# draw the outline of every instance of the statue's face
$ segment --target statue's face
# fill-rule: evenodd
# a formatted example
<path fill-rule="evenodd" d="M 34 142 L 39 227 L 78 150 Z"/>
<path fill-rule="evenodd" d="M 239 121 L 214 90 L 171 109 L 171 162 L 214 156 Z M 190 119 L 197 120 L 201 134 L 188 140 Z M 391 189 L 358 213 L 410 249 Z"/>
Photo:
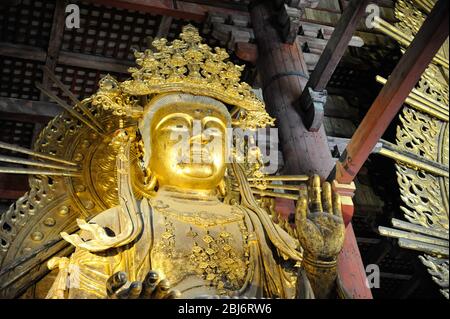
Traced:
<path fill-rule="evenodd" d="M 213 108 L 209 108 L 202 104 L 179 104 L 172 106 L 166 107 L 158 111 L 154 116 L 151 122 L 151 150 L 150 169 L 157 178 L 160 186 L 172 186 L 193 189 L 214 189 L 221 181 L 225 173 L 226 127 L 226 120 L 224 114 Z"/>

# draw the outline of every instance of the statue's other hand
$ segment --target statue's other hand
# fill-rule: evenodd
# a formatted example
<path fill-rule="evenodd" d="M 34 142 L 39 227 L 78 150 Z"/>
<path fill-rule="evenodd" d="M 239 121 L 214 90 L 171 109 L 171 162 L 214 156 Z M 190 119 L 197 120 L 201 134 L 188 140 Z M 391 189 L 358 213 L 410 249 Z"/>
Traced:
<path fill-rule="evenodd" d="M 333 193 L 329 182 L 324 182 L 321 187 L 320 177 L 315 175 L 310 179 L 309 186 L 302 185 L 299 191 L 300 195 L 297 203 L 295 215 L 295 221 L 298 238 L 307 255 L 313 259 L 326 260 L 332 260 L 336 258 L 343 246 L 345 230 L 341 209 L 341 200 L 339 194 Z"/>
<path fill-rule="evenodd" d="M 169 282 L 165 279 L 161 280 L 158 273 L 155 271 L 149 271 L 142 282 L 138 281 L 130 282 L 126 273 L 121 271 L 114 274 L 107 280 L 107 294 L 109 298 L 114 299 L 174 299 L 179 297 L 180 295 L 179 291 L 171 289 Z"/>

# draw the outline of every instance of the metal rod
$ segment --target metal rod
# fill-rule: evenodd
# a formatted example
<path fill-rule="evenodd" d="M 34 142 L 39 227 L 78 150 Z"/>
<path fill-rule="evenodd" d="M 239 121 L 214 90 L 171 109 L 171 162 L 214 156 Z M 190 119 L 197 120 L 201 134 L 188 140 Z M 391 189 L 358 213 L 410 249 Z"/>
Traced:
<path fill-rule="evenodd" d="M 426 94 L 422 92 L 415 88 L 414 87 L 411 91 L 410 95 L 421 101 L 425 104 L 436 109 L 437 110 L 441 112 L 443 112 L 448 115 L 449 113 L 448 106 L 445 105 L 435 100 Z M 376 79 L 376 80 L 380 83 L 384 85 L 387 81 L 388 80 L 384 78 L 378 75 L 377 74 Z"/>
<path fill-rule="evenodd" d="M 281 193 L 269 191 L 263 191 L 251 188 L 252 192 L 253 193 L 261 196 L 274 197 L 287 199 L 294 200 L 298 200 L 299 196 L 300 195 L 289 194 L 285 193 Z"/>
<path fill-rule="evenodd" d="M 57 176 L 74 177 L 78 177 L 82 176 L 78 173 L 72 172 L 54 171 L 46 170 L 32 169 L 26 168 L 6 167 L 0 167 L 0 173 L 13 174 L 37 175 Z"/>
<path fill-rule="evenodd" d="M 394 26 L 375 15 L 373 24 L 378 30 L 382 31 L 404 45 L 405 47 L 409 47 L 413 39 L 412 37 L 408 37 L 400 30 Z M 449 69 L 449 60 L 444 57 L 438 52 L 433 58 L 434 62 L 441 65 L 447 69 Z"/>
<path fill-rule="evenodd" d="M 444 105 L 430 98 L 418 90 L 417 89 L 413 89 L 409 95 L 409 99 L 412 100 L 422 103 L 424 106 L 429 107 L 443 115 L 444 115 L 448 122 L 449 113 L 448 109 L 446 109 Z M 384 85 L 385 83 L 386 85 L 387 80 L 380 76 L 376 76 L 376 81 Z M 408 102 L 408 99 L 405 101 Z"/>
<path fill-rule="evenodd" d="M 100 131 L 104 132 L 104 131 L 101 125 L 95 118 L 89 110 L 83 103 L 79 101 L 75 95 L 60 81 L 48 67 L 44 65 L 42 68 L 45 74 L 64 92 L 71 100 L 75 105 L 79 107 L 98 128 Z"/>
<path fill-rule="evenodd" d="M 438 238 L 431 237 L 410 232 L 386 227 L 382 226 L 379 226 L 378 229 L 381 235 L 394 238 L 404 238 L 412 240 L 419 242 L 431 244 L 443 247 L 449 247 L 449 243 L 448 240 L 436 239 Z"/>
<path fill-rule="evenodd" d="M 406 47 L 408 47 L 413 40 L 413 36 L 408 36 L 401 31 L 401 30 L 380 18 L 377 15 L 374 19 L 374 26 L 388 35 L 392 37 Z M 449 68 L 449 61 L 443 56 L 438 52 L 433 59 L 434 62 L 441 65 L 447 69 Z"/>
<path fill-rule="evenodd" d="M 259 178 L 248 178 L 248 181 L 259 181 L 261 180 L 266 181 L 308 181 L 309 179 L 310 178 L 306 175 L 276 175 L 272 176 L 267 176 Z"/>
<path fill-rule="evenodd" d="M 376 22 L 381 26 L 398 36 L 397 40 L 407 47 L 409 46 L 414 38 L 411 36 L 406 35 L 399 29 L 388 22 L 384 21 L 381 17 L 376 16 L 374 20 Z M 449 61 L 439 53 L 436 53 L 436 55 L 433 59 L 433 61 L 439 64 L 448 69 L 449 64 Z"/>
<path fill-rule="evenodd" d="M 402 248 L 410 249 L 412 250 L 424 252 L 428 254 L 435 255 L 441 255 L 447 257 L 449 256 L 449 249 L 441 246 L 425 243 L 413 240 L 402 238 L 401 237 L 398 241 L 399 246 Z"/>
<path fill-rule="evenodd" d="M 436 165 L 430 165 L 424 161 L 413 158 L 404 154 L 404 152 L 400 153 L 397 151 L 391 150 L 384 147 L 377 153 L 379 154 L 393 159 L 408 165 L 414 166 L 415 168 L 423 170 L 438 176 L 449 177 L 449 173 L 448 168 L 444 169 L 441 168 Z"/>
<path fill-rule="evenodd" d="M 424 93 L 417 89 L 413 89 L 412 92 L 422 97 L 431 103 L 437 106 L 437 108 L 442 110 L 444 113 L 444 111 L 448 114 L 449 112 L 448 105 L 446 105 L 432 98 L 428 95 Z"/>
<path fill-rule="evenodd" d="M 300 187 L 300 185 L 285 185 L 271 184 L 267 185 L 249 184 L 252 186 L 250 187 L 254 187 L 260 190 L 270 189 L 289 190 L 294 191 L 298 191 Z"/>
<path fill-rule="evenodd" d="M 73 167 L 62 166 L 60 165 L 47 163 L 20 158 L 13 157 L 2 155 L 0 155 L 0 162 L 4 162 L 20 164 L 42 167 L 47 168 L 51 168 L 63 170 L 74 171 L 74 172 L 78 171 L 78 169 Z"/>
<path fill-rule="evenodd" d="M 25 154 L 34 156 L 40 158 L 57 162 L 62 163 L 73 166 L 79 166 L 76 163 L 49 155 L 34 151 L 28 149 L 20 146 L 15 145 L 2 142 L 0 142 L 0 148 L 9 150 Z"/>
<path fill-rule="evenodd" d="M 69 245 L 69 243 L 64 241 L 65 240 L 61 237 L 54 239 L 47 242 L 40 247 L 37 248 L 33 251 L 26 255 L 14 260 L 9 264 L 4 266 L 0 271 L 0 277 L 15 269 L 17 267 L 21 265 L 31 259 L 37 256 L 37 255 L 45 250 L 49 250 L 62 241 L 64 243 L 64 247 Z M 67 233 L 72 234 L 76 233 L 80 230 L 78 226 L 75 226 L 66 231 Z"/>
<path fill-rule="evenodd" d="M 69 245 L 68 243 L 64 245 L 63 244 L 61 249 L 57 251 L 52 255 L 41 258 L 28 267 L 23 270 L 11 279 L 5 283 L 0 287 L 0 290 L 3 290 L 10 286 L 31 272 L 37 267 L 57 254 L 59 254 L 65 256 L 67 256 L 74 252 L 74 247 Z M 45 270 L 46 273 L 50 272 L 50 270 Z M 26 283 L 24 284 L 28 284 L 30 283 Z M 16 297 L 18 296 L 13 296 Z"/>
<path fill-rule="evenodd" d="M 408 47 L 412 41 L 413 38 L 411 37 L 408 38 L 403 32 L 394 26 L 379 17 L 377 15 L 374 19 L 374 27 L 382 31 L 396 40 L 402 44 L 406 47 Z M 435 57 L 432 58 L 434 62 L 441 65 L 447 69 L 449 68 L 449 61 L 442 56 L 438 52 Z"/>
<path fill-rule="evenodd" d="M 413 108 L 417 109 L 417 110 L 430 115 L 436 117 L 436 118 L 446 122 L 449 122 L 449 116 L 430 108 L 430 107 L 410 97 L 406 98 L 405 103 L 409 105 Z"/>
<path fill-rule="evenodd" d="M 444 232 L 422 226 L 420 225 L 414 224 L 400 220 L 393 218 L 391 221 L 392 225 L 397 228 L 404 230 L 410 231 L 423 234 L 448 240 L 449 237 L 449 233 Z"/>
<path fill-rule="evenodd" d="M 97 128 L 88 121 L 80 114 L 71 107 L 69 105 L 54 94 L 48 90 L 44 88 L 41 84 L 37 83 L 35 83 L 36 87 L 43 93 L 58 104 L 60 106 L 64 109 L 71 115 L 92 129 L 98 134 L 102 134 L 99 130 L 98 128 Z"/>
<path fill-rule="evenodd" d="M 428 1 L 420 0 L 414 0 L 414 1 L 429 13 L 432 9 L 432 5 L 430 8 L 430 5 L 426 2 Z"/>
<path fill-rule="evenodd" d="M 240 109 L 239 107 L 235 107 L 231 110 L 230 114 L 231 118 L 234 118 L 236 115 L 240 110 Z"/>

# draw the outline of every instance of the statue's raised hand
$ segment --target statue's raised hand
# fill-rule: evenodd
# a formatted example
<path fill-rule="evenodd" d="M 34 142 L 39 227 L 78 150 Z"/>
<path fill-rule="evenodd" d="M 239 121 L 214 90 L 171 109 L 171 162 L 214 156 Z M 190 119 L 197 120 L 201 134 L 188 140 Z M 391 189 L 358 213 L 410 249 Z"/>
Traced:
<path fill-rule="evenodd" d="M 302 185 L 299 191 L 300 195 L 296 207 L 295 220 L 296 228 L 299 240 L 305 251 L 306 256 L 315 260 L 322 260 L 324 261 L 335 260 L 343 246 L 345 229 L 341 209 L 341 202 L 339 194 L 332 192 L 330 183 L 324 182 L 321 188 L 320 176 L 314 175 L 310 180 L 308 186 Z"/>
<path fill-rule="evenodd" d="M 180 296 L 179 291 L 171 289 L 169 282 L 165 279 L 161 280 L 157 272 L 153 271 L 149 271 L 143 282 L 138 281 L 130 282 L 125 272 L 117 272 L 108 279 L 106 284 L 108 297 L 112 299 L 174 299 Z"/>

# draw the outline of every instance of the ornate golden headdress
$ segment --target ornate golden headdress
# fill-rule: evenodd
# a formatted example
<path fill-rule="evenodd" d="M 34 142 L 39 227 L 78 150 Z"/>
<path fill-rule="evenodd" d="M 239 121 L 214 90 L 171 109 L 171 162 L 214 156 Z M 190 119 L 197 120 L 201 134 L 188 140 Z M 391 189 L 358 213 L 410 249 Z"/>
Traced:
<path fill-rule="evenodd" d="M 148 49 L 143 52 L 135 52 L 137 66 L 129 69 L 133 79 L 122 82 L 119 82 L 109 75 L 101 80 L 99 90 L 92 98 L 92 103 L 101 107 L 112 110 L 115 115 L 138 117 L 142 114 L 142 108 L 137 105 L 137 97 L 146 95 L 173 92 L 181 92 L 212 97 L 225 103 L 239 108 L 239 116 L 233 121 L 233 125 L 245 128 L 255 128 L 273 125 L 274 121 L 267 113 L 263 102 L 259 100 L 247 83 L 239 81 L 244 66 L 236 65 L 226 60 L 229 56 L 224 49 L 216 47 L 213 51 L 207 44 L 200 43 L 202 39 L 196 28 L 191 25 L 186 25 L 183 29 L 179 39 L 174 40 L 170 43 L 164 38 L 154 40 L 152 44 L 155 50 Z"/>

